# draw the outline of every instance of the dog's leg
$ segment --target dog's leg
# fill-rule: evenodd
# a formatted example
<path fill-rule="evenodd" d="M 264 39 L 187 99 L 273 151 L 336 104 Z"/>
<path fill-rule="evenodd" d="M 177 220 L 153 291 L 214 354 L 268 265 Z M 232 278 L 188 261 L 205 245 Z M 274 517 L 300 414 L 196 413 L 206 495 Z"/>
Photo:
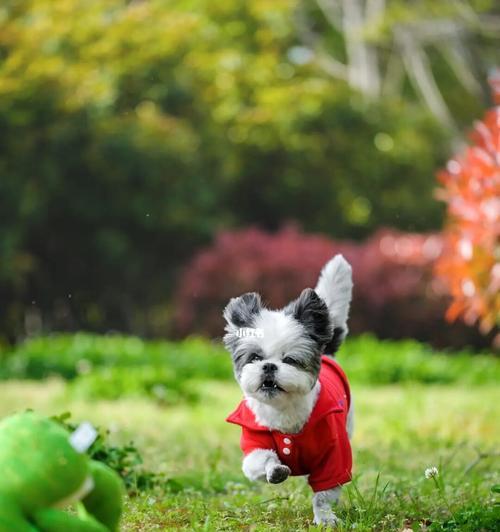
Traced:
<path fill-rule="evenodd" d="M 246 455 L 243 461 L 242 468 L 243 472 L 248 479 L 252 481 L 261 480 L 267 480 L 267 482 L 276 484 L 282 482 L 287 479 L 291 472 L 288 466 L 281 464 L 277 455 L 274 451 L 266 449 L 257 449 Z"/>
<path fill-rule="evenodd" d="M 321 491 L 316 492 L 313 497 L 313 501 L 314 523 L 319 525 L 320 524 L 334 527 L 338 525 L 340 521 L 338 517 L 335 514 L 332 508 L 332 503 L 338 502 L 341 491 L 341 487 L 337 487 L 329 490 Z"/>

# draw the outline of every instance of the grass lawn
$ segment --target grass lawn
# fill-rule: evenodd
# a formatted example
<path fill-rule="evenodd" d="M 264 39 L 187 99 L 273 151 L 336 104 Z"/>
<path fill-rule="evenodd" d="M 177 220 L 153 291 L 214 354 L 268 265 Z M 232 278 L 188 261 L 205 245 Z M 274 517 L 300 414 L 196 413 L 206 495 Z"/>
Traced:
<path fill-rule="evenodd" d="M 345 489 L 339 512 L 343 522 L 341 530 L 499 530 L 500 520 L 492 486 L 499 483 L 497 451 L 500 438 L 500 390 L 493 385 L 409 385 L 353 386 L 356 411 L 356 425 L 353 445 L 355 456 L 355 480 Z M 70 410 L 75 421 L 87 419 L 111 431 L 110 438 L 121 445 L 133 439 L 144 455 L 146 469 L 165 473 L 171 480 L 168 489 L 156 489 L 126 500 L 123 531 L 178 530 L 318 530 L 313 526 L 309 490 L 303 478 L 293 478 L 278 486 L 251 484 L 245 480 L 240 468 L 239 428 L 224 422 L 225 417 L 240 400 L 240 392 L 234 383 L 208 382 L 198 385 L 202 400 L 198 404 L 163 407 L 146 398 L 87 402 L 68 395 L 64 381 L 56 379 L 43 381 L 0 381 L 0 417 L 28 407 L 50 415 Z M 424 470 L 431 466 L 438 466 L 442 490 L 437 488 L 433 479 L 425 479 Z"/>

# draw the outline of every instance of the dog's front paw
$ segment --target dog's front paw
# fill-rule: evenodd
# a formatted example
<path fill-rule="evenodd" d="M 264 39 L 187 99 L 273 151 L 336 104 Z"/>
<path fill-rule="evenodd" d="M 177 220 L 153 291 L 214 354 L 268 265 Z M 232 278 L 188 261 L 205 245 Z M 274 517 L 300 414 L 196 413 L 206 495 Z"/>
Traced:
<path fill-rule="evenodd" d="M 331 528 L 336 528 L 340 525 L 342 521 L 337 517 L 333 511 L 322 511 L 319 515 L 315 515 L 314 520 L 314 525 L 320 525 L 325 526 Z"/>
<path fill-rule="evenodd" d="M 270 483 L 277 484 L 282 482 L 287 479 L 291 472 L 290 468 L 285 465 L 276 465 L 269 470 L 266 475 L 267 481 Z"/>

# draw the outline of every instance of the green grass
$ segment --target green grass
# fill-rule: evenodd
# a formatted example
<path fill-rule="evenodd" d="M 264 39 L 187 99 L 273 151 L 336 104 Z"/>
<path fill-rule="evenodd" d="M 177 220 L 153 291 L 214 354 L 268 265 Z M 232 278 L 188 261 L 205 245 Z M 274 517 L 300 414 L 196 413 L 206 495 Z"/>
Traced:
<path fill-rule="evenodd" d="M 500 438 L 500 396 L 498 387 L 493 384 L 470 387 L 463 383 L 430 386 L 416 383 L 377 386 L 355 383 L 353 387 L 357 415 L 354 444 L 355 458 L 355 481 L 346 488 L 339 510 L 344 523 L 340 530 L 421 530 L 424 525 L 430 530 L 496 530 L 500 521 L 491 487 L 499 483 L 497 449 Z M 294 478 L 278 486 L 248 483 L 241 474 L 238 427 L 224 423 L 224 417 L 240 400 L 240 392 L 232 381 L 197 381 L 195 393 L 201 400 L 165 406 L 147 397 L 125 397 L 115 401 L 99 399 L 91 402 L 68 392 L 68 383 L 59 378 L 43 381 L 0 381 L 0 417 L 30 407 L 50 415 L 70 410 L 75 421 L 87 419 L 109 430 L 112 442 L 123 444 L 133 439 L 145 457 L 145 468 L 165 474 L 171 480 L 165 488 L 157 488 L 127 499 L 123 525 L 123 531 L 179 530 L 277 530 L 282 531 L 313 530 L 309 491 L 303 479 Z M 431 480 L 424 479 L 424 469 L 434 465 L 438 467 L 445 487 L 445 503 Z M 478 452 L 487 455 L 478 461 Z"/>
<path fill-rule="evenodd" d="M 223 421 L 240 399 L 240 392 L 233 380 L 230 359 L 219 344 L 195 337 L 181 342 L 148 342 L 132 337 L 75 334 L 37 338 L 0 353 L 0 417 L 28 407 L 52 415 L 71 410 L 74 422 L 87 419 L 109 431 L 108 444 L 115 445 L 114 458 L 120 461 L 120 451 L 132 439 L 144 457 L 143 476 L 149 489 L 138 489 L 139 495 L 127 498 L 123 527 L 124 531 L 177 530 L 313 530 L 310 494 L 304 479 L 293 478 L 279 486 L 249 483 L 242 475 L 238 428 Z M 355 474 L 353 482 L 347 486 L 338 512 L 343 521 L 342 530 L 491 530 L 500 529 L 498 497 L 491 489 L 498 483 L 498 443 L 500 439 L 500 362 L 492 356 L 440 353 L 414 341 L 382 342 L 370 336 L 349 339 L 338 356 L 352 383 L 357 414 L 354 444 Z M 440 491 L 431 479 L 424 479 L 425 468 L 438 466 Z M 167 481 L 147 483 L 148 478 Z M 136 478 L 130 471 L 129 484 Z"/>

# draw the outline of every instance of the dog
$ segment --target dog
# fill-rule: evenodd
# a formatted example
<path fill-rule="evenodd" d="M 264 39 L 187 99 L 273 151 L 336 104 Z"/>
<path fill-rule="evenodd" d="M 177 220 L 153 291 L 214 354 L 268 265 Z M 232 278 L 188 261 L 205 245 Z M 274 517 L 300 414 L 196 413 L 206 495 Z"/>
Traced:
<path fill-rule="evenodd" d="M 348 381 L 343 371 L 331 356 L 336 352 L 348 332 L 347 321 L 352 294 L 352 272 L 349 264 L 341 255 L 337 255 L 322 268 L 315 290 L 308 288 L 302 291 L 299 297 L 280 310 L 266 309 L 258 293 L 248 293 L 230 300 L 223 313 L 226 322 L 224 344 L 231 355 L 235 377 L 243 392 L 245 398 L 226 421 L 242 426 L 241 446 L 244 456 L 242 467 L 244 475 L 252 481 L 262 480 L 274 484 L 283 482 L 291 475 L 306 475 L 314 493 L 312 503 L 315 523 L 334 527 L 340 522 L 331 505 L 339 500 L 342 485 L 351 480 L 352 458 L 350 443 L 353 427 L 353 410 Z"/>

